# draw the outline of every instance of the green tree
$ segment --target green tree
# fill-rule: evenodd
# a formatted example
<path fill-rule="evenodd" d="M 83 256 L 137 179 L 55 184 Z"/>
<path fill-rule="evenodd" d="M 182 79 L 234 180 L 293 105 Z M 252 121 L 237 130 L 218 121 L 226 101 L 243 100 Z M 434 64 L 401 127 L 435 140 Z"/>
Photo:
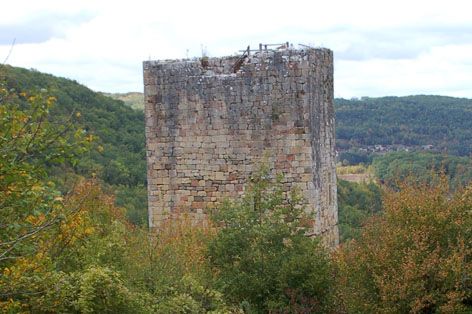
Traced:
<path fill-rule="evenodd" d="M 262 312 L 297 312 L 326 313 L 330 309 L 332 282 L 328 255 L 318 241 L 307 237 L 306 233 L 312 221 L 304 211 L 299 197 L 293 192 L 290 198 L 285 197 L 279 184 L 272 185 L 264 172 L 254 177 L 248 191 L 242 200 L 232 204 L 228 202 L 213 214 L 212 222 L 221 228 L 209 244 L 208 253 L 209 262 L 217 275 L 217 286 L 232 304 L 241 304 L 247 311 Z"/>
<path fill-rule="evenodd" d="M 343 180 L 338 180 L 337 184 L 339 220 L 340 241 L 343 242 L 350 239 L 358 238 L 361 232 L 361 228 L 367 219 L 372 216 L 381 212 L 382 207 L 381 194 L 381 190 L 379 186 L 372 182 L 368 183 L 360 183 L 350 182 Z"/>

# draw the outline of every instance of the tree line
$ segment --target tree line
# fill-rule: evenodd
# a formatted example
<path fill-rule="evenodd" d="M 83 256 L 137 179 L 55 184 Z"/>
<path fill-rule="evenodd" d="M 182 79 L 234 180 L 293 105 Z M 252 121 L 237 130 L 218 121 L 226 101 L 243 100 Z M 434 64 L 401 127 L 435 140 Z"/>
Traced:
<path fill-rule="evenodd" d="M 416 146 L 431 145 L 435 150 L 458 156 L 469 156 L 472 152 L 472 100 L 468 99 L 439 96 L 417 95 L 419 96 L 373 98 L 365 97 L 358 99 L 335 99 L 337 148 L 341 150 L 353 150 L 371 145 L 395 145 Z"/>

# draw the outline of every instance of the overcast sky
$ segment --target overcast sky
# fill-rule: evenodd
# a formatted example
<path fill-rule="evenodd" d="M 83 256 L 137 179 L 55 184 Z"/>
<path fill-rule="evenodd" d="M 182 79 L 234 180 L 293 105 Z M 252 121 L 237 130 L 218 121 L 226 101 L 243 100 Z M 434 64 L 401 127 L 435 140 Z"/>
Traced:
<path fill-rule="evenodd" d="M 8 56 L 12 41 L 17 40 L 6 63 L 73 79 L 97 91 L 114 92 L 142 91 L 142 61 L 152 59 L 171 59 L 200 56 L 204 46 L 210 56 L 232 55 L 249 44 L 255 48 L 260 43 L 277 43 L 286 41 L 330 48 L 335 52 L 335 96 L 347 98 L 369 96 L 432 94 L 472 98 L 472 2 L 466 0 L 430 1 L 400 0 L 391 1 L 285 0 L 258 1 L 254 0 L 217 1 L 203 0 L 183 1 L 175 0 L 159 1 L 131 0 L 125 1 L 81 0 L 74 1 L 36 0 L 13 0 L 2 3 L 0 14 L 0 63 Z"/>

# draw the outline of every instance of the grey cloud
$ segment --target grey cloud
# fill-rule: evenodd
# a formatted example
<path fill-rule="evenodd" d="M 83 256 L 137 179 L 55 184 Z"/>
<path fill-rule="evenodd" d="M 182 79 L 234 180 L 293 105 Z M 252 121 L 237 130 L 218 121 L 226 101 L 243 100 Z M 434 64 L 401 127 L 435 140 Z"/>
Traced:
<path fill-rule="evenodd" d="M 319 33 L 318 36 L 325 37 L 330 42 L 335 44 L 337 40 L 342 40 L 347 41 L 346 48 L 335 51 L 337 59 L 350 60 L 358 61 L 372 59 L 413 59 L 435 47 L 447 45 L 453 45 L 468 44 L 472 43 L 472 25 L 458 25 L 456 26 L 429 26 L 407 27 L 390 29 L 368 30 L 344 28 L 330 33 Z"/>
<path fill-rule="evenodd" d="M 71 26 L 79 25 L 90 20 L 93 16 L 87 13 L 78 13 L 80 14 L 68 15 L 44 14 L 30 19 L 20 24 L 0 25 L 0 45 L 10 45 L 15 38 L 17 44 L 40 43 L 56 37 L 61 37 L 65 35 L 65 29 Z"/>

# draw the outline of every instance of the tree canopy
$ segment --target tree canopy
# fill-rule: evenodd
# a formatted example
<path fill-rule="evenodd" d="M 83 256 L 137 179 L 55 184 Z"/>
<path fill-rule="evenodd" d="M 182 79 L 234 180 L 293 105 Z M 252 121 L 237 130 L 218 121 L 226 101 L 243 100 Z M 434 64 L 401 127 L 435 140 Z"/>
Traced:
<path fill-rule="evenodd" d="M 373 98 L 365 97 L 358 99 L 335 99 L 337 147 L 343 149 L 351 149 L 373 145 L 390 145 L 399 144 L 411 146 L 433 145 L 433 148 L 454 155 L 467 156 L 472 153 L 472 99 L 419 95 L 418 96 Z"/>

